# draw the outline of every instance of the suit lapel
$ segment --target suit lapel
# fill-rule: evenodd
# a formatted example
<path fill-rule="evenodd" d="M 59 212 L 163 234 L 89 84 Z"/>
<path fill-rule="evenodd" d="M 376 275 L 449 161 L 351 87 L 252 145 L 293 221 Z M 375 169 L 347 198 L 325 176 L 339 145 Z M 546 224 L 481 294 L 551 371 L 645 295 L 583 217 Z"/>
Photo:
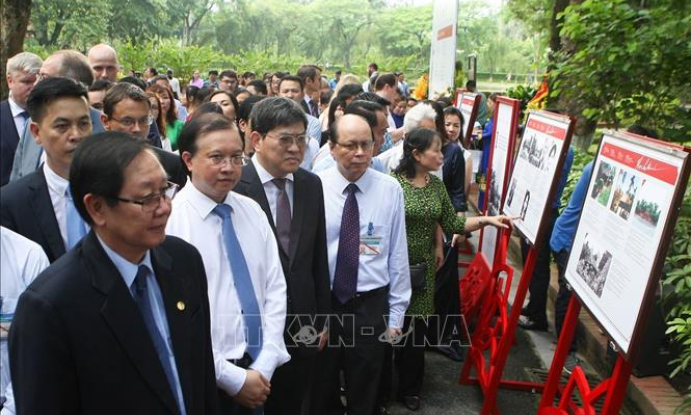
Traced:
<path fill-rule="evenodd" d="M 173 414 L 179 414 L 179 410 L 156 352 L 147 330 L 143 319 L 130 293 L 117 269 L 103 249 L 92 230 L 85 238 L 82 243 L 86 266 L 91 275 L 94 288 L 104 294 L 105 298 L 101 309 L 101 313 L 135 368 L 152 390 Z"/>
<path fill-rule="evenodd" d="M 161 290 L 177 368 L 185 402 L 189 406 L 193 400 L 192 369 L 190 364 L 193 360 L 192 349 L 191 309 L 186 309 L 185 305 L 188 303 L 186 293 L 185 281 L 174 273 L 171 266 L 172 259 L 161 247 L 152 249 L 152 260 L 157 280 Z"/>
<path fill-rule="evenodd" d="M 38 170 L 33 178 L 35 178 L 29 186 L 33 192 L 33 196 L 29 201 L 31 208 L 34 211 L 36 220 L 49 246 L 54 261 L 66 252 L 64 242 L 62 238 L 53 207 L 49 192 L 48 186 L 43 172 Z"/>

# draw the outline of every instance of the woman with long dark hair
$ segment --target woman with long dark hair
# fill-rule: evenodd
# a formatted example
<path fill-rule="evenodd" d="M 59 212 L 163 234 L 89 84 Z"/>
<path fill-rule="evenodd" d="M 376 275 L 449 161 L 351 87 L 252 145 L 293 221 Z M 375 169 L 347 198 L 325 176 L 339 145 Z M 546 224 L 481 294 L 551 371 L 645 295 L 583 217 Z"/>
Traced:
<path fill-rule="evenodd" d="M 461 234 L 477 230 L 487 225 L 506 228 L 511 219 L 505 216 L 483 217 L 462 217 L 457 215 L 442 180 L 430 173 L 439 169 L 443 163 L 442 140 L 438 132 L 424 128 L 416 128 L 406 136 L 401 161 L 392 174 L 399 182 L 403 189 L 404 195 L 409 262 L 411 266 L 411 281 L 414 286 L 411 300 L 404 323 L 403 333 L 407 335 L 403 347 L 396 348 L 396 363 L 399 375 L 397 398 L 409 409 L 416 410 L 420 407 L 420 395 L 424 373 L 424 347 L 427 330 L 427 318 L 434 313 L 435 270 L 434 239 L 437 223 L 446 233 Z M 418 280 L 413 274 L 419 274 L 420 269 L 424 272 L 424 278 Z"/>
<path fill-rule="evenodd" d="M 161 103 L 161 108 L 160 110 L 164 117 L 166 125 L 165 127 L 166 137 L 170 141 L 171 147 L 173 151 L 177 150 L 177 140 L 184 123 L 178 119 L 173 96 L 172 90 L 157 84 L 153 84 L 146 90 L 155 94 Z"/>

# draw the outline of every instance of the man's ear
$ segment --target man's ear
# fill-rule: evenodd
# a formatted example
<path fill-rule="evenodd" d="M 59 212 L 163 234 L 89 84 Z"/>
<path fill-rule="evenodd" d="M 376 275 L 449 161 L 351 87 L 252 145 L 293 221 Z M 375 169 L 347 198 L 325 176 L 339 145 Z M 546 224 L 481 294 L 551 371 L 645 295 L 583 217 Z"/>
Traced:
<path fill-rule="evenodd" d="M 258 153 L 258 149 L 262 146 L 260 145 L 262 138 L 263 140 L 262 134 L 256 131 L 252 131 L 249 137 L 251 141 L 253 150 Z"/>
<path fill-rule="evenodd" d="M 32 135 L 36 143 L 37 143 L 42 146 L 42 143 L 40 137 L 40 130 L 37 122 L 33 121 L 32 120 L 29 124 L 29 128 Z"/>
<path fill-rule="evenodd" d="M 185 151 L 181 153 L 181 158 L 185 164 L 189 172 L 193 172 L 193 168 L 192 155 L 190 152 Z"/>
<path fill-rule="evenodd" d="M 105 130 L 110 131 L 109 119 L 107 115 L 103 113 L 101 113 L 100 116 L 101 123 L 103 124 Z"/>
<path fill-rule="evenodd" d="M 93 226 L 103 226 L 106 222 L 106 216 L 105 214 L 106 206 L 107 208 L 105 199 L 101 196 L 96 196 L 90 193 L 85 195 L 83 200 L 86 209 L 93 222 Z"/>

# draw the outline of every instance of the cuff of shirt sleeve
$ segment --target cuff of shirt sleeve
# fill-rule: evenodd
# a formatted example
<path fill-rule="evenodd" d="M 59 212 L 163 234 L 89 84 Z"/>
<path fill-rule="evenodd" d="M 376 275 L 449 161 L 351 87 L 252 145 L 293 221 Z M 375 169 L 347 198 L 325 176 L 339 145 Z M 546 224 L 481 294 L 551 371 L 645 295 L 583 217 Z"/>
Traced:
<path fill-rule="evenodd" d="M 217 386 L 224 391 L 230 396 L 235 396 L 241 389 L 245 382 L 247 375 L 247 371 L 229 362 L 225 361 L 222 365 L 216 376 L 217 380 Z"/>
<path fill-rule="evenodd" d="M 402 315 L 391 315 L 389 316 L 388 325 L 389 328 L 400 329 L 402 329 L 404 320 L 404 314 L 400 314 Z"/>
<path fill-rule="evenodd" d="M 256 370 L 263 374 L 267 380 L 271 380 L 274 372 L 278 364 L 277 356 L 269 350 L 265 349 L 262 350 L 257 358 L 250 366 L 251 369 Z"/>

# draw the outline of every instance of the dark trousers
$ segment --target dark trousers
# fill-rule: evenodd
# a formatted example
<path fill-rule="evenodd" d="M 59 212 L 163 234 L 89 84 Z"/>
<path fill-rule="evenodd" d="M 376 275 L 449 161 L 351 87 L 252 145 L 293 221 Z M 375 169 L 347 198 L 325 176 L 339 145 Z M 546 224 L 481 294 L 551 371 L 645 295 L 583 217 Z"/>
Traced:
<path fill-rule="evenodd" d="M 547 303 L 547 294 L 551 275 L 550 260 L 551 250 L 549 244 L 549 237 L 552 233 L 555 222 L 559 215 L 558 209 L 553 209 L 550 216 L 547 234 L 548 236 L 539 251 L 529 288 L 530 296 L 530 300 L 527 306 L 527 316 L 537 323 L 547 323 L 546 309 Z M 528 253 L 529 245 L 521 238 L 521 245 L 523 260 L 525 262 Z"/>
<path fill-rule="evenodd" d="M 452 341 L 457 341 L 461 340 L 458 334 L 462 332 L 460 313 L 459 280 L 458 275 L 458 248 L 445 245 L 445 260 L 435 276 L 435 286 L 434 305 L 436 316 L 431 316 L 430 321 L 430 328 L 427 333 L 431 345 L 450 345 Z M 440 338 L 436 338 L 438 333 Z"/>
<path fill-rule="evenodd" d="M 380 341 L 379 336 L 386 331 L 385 318 L 389 313 L 388 298 L 388 288 L 371 291 L 342 304 L 334 296 L 332 302 L 333 316 L 329 324 L 329 344 L 317 357 L 311 414 L 317 415 L 343 414 L 345 411 L 339 400 L 340 386 L 340 372 L 343 372 L 348 415 L 372 415 L 377 402 L 377 394 L 384 356 L 384 343 Z"/>
<path fill-rule="evenodd" d="M 271 380 L 271 393 L 268 398 L 265 405 L 265 415 L 297 415 L 309 413 L 309 401 L 313 375 L 315 364 L 316 354 L 303 355 L 299 352 L 295 353 L 291 353 L 291 360 L 285 364 L 276 369 Z"/>
<path fill-rule="evenodd" d="M 221 415 L 252 415 L 256 413 L 262 413 L 260 412 L 254 412 L 258 410 L 245 407 L 234 401 L 224 390 L 218 389 L 219 413 Z"/>
<path fill-rule="evenodd" d="M 424 358 L 425 348 L 425 337 L 427 333 L 428 322 L 420 317 L 413 318 L 406 315 L 403 331 L 404 334 L 408 333 L 403 344 L 399 344 L 394 347 L 395 361 L 398 373 L 398 379 L 397 396 L 399 399 L 407 396 L 419 396 L 421 391 L 424 377 L 425 362 Z"/>
<path fill-rule="evenodd" d="M 557 338 L 559 338 L 572 293 L 565 278 L 565 271 L 569 256 L 568 250 L 561 250 L 558 252 L 552 252 L 558 269 L 558 279 L 559 289 L 555 303 L 555 329 Z M 576 336 L 574 336 L 573 341 L 570 348 L 570 352 L 576 352 Z"/>

